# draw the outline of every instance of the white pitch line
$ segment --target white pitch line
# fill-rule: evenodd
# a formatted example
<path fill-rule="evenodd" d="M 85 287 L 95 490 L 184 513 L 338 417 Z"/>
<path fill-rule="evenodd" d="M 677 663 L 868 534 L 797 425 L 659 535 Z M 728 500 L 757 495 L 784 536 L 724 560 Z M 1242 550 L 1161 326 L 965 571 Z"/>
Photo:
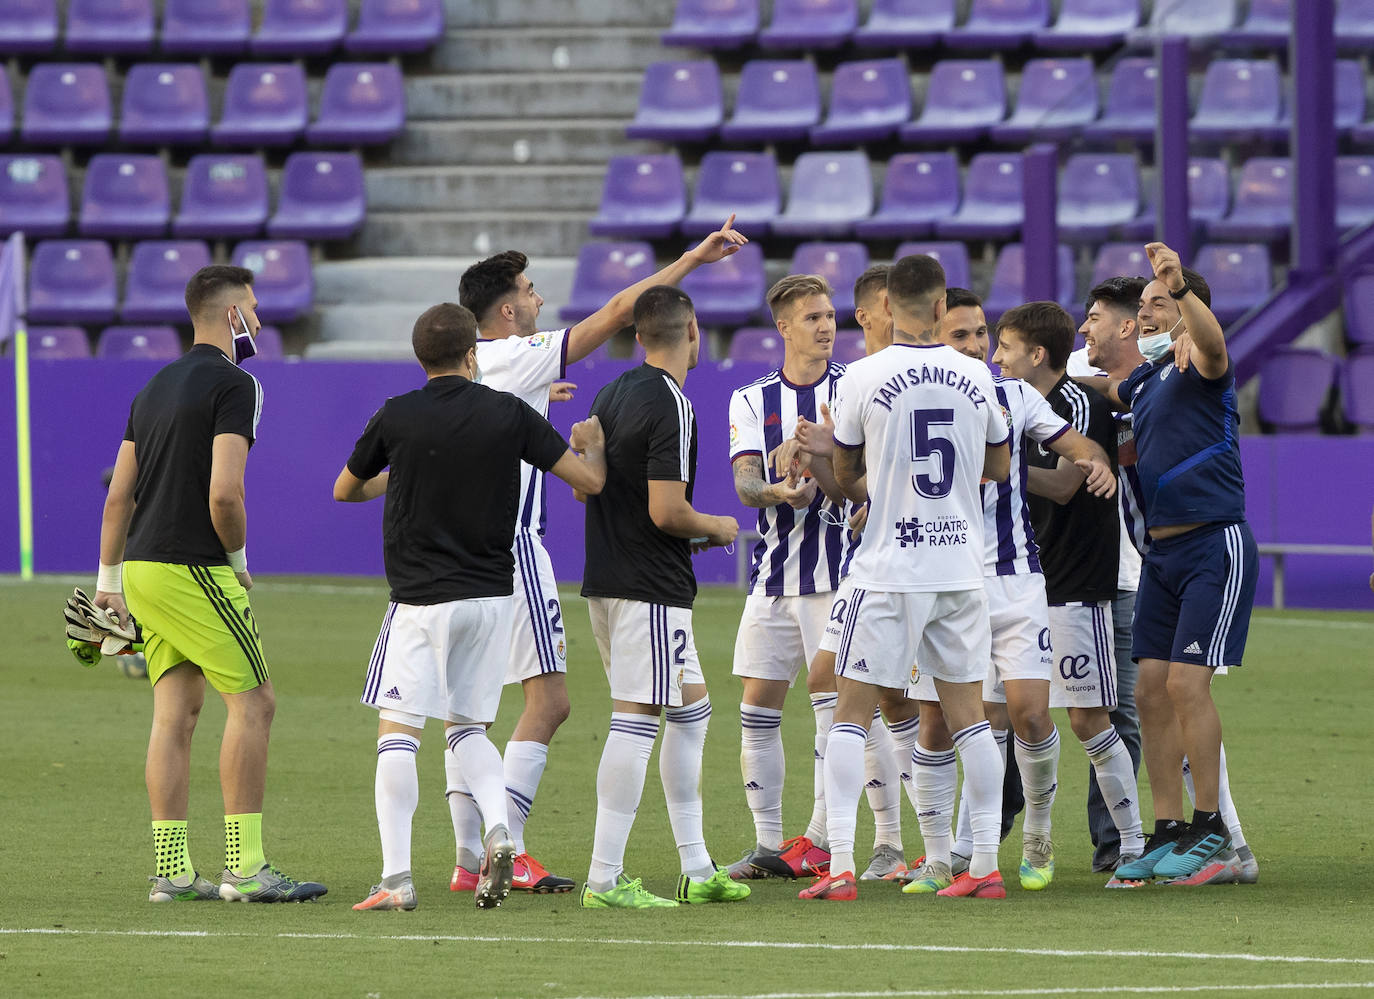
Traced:
<path fill-rule="evenodd" d="M 88 930 L 61 928 L 0 928 L 0 935 L 47 935 L 287 939 L 522 944 L 561 944 L 673 948 L 698 947 L 725 949 L 855 951 L 913 953 L 990 954 L 1055 957 L 1174 959 L 1206 961 L 1235 961 L 1257 963 L 1349 965 L 1374 966 L 1374 957 L 1322 957 L 1295 955 L 1134 950 L 1087 950 L 874 943 L 842 944 L 805 941 L 678 940 L 490 935 L 316 933 L 302 932 L 253 933 L 233 931 L 170 930 Z"/>
<path fill-rule="evenodd" d="M 992 997 L 1106 995 L 1148 995 L 1155 994 L 1255 992 L 1374 989 L 1374 982 L 1352 982 L 1340 983 L 1324 982 L 1320 983 L 1274 983 L 1243 985 L 1226 984 L 1193 986 L 1112 986 L 987 990 L 906 990 L 754 993 L 738 994 L 727 993 L 658 995 L 634 996 L 627 999 L 885 999 L 889 997 L 913 997 L 917 999 L 952 999 L 956 997 Z M 591 995 L 558 999 L 599 999 Z"/>

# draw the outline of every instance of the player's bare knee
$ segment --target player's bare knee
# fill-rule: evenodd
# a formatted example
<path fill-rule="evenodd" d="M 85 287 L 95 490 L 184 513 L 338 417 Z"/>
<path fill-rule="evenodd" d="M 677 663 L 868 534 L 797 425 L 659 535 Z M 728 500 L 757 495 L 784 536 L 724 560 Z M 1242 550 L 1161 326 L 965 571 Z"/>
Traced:
<path fill-rule="evenodd" d="M 1101 733 L 1111 725 L 1106 709 L 1069 709 L 1068 714 L 1071 727 L 1076 737 L 1081 742 L 1087 742 Z"/>
<path fill-rule="evenodd" d="M 929 751 L 947 751 L 954 748 L 952 737 L 946 723 L 945 716 L 938 703 L 922 701 L 919 708 L 920 720 L 918 731 L 918 741 L 921 747 Z"/>

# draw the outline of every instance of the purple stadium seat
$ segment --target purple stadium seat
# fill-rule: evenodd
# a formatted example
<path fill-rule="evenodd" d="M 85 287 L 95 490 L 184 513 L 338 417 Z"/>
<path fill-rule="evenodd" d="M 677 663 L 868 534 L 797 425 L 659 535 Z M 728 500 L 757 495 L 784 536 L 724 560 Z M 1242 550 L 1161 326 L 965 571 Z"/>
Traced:
<path fill-rule="evenodd" d="M 684 277 L 680 286 L 692 299 L 699 322 L 707 326 L 736 326 L 754 320 L 764 307 L 764 297 L 767 286 L 761 243 L 751 242 L 743 246 L 735 253 L 717 262 L 699 268 Z"/>
<path fill-rule="evenodd" d="M 1140 208 L 1139 166 L 1133 154 L 1084 154 L 1071 155 L 1059 175 L 1057 218 L 1061 237 L 1071 242 L 1080 241 L 1096 242 L 1106 239 L 1112 229 L 1136 219 Z"/>
<path fill-rule="evenodd" d="M 54 360 L 80 358 L 88 358 L 92 355 L 89 341 L 84 330 L 78 326 L 53 326 L 49 327 L 31 327 L 27 330 L 29 356 L 30 360 Z"/>
<path fill-rule="evenodd" d="M 24 142 L 37 145 L 85 145 L 102 144 L 108 140 L 112 122 L 111 101 L 104 66 L 94 63 L 47 63 L 34 65 L 30 70 L 25 91 L 21 137 Z"/>
<path fill-rule="evenodd" d="M 1242 166 L 1231 213 L 1224 218 L 1207 223 L 1208 238 L 1240 241 L 1255 240 L 1271 242 L 1280 240 L 1287 236 L 1293 220 L 1293 163 L 1285 158 L 1255 157 Z"/>
<path fill-rule="evenodd" d="M 628 238 L 663 238 L 675 232 L 686 214 L 686 192 L 681 160 L 676 153 L 656 155 L 611 157 L 608 162 L 598 214 L 588 222 L 588 230 L 594 235 Z"/>
<path fill-rule="evenodd" d="M 1260 244 L 1206 244 L 1197 251 L 1192 266 L 1208 281 L 1212 295 L 1211 309 L 1222 325 L 1228 325 L 1265 300 L 1272 291 L 1271 261 L 1268 247 Z"/>
<path fill-rule="evenodd" d="M 806 60 L 754 60 L 745 64 L 741 72 L 733 116 L 721 127 L 720 137 L 728 142 L 766 142 L 789 141 L 806 138 L 810 128 L 820 121 L 820 89 L 815 64 Z"/>
<path fill-rule="evenodd" d="M 1196 225 L 1206 225 L 1225 216 L 1230 208 L 1230 182 L 1227 167 L 1221 160 L 1210 158 L 1194 158 L 1189 161 L 1188 173 L 1189 213 L 1191 221 Z M 1155 238 L 1156 223 L 1155 188 L 1152 184 L 1147 192 L 1147 207 L 1135 220 L 1121 227 L 1122 238 L 1146 241 Z"/>
<path fill-rule="evenodd" d="M 1237 19 L 1238 0 L 1207 0 L 1203 3 L 1190 2 L 1190 0 L 1156 0 L 1148 26 L 1132 33 L 1131 40 L 1136 43 L 1151 43 L 1161 34 L 1185 35 L 1195 39 L 1211 39 L 1233 28 Z"/>
<path fill-rule="evenodd" d="M 964 184 L 964 196 L 959 210 L 949 218 L 936 221 L 936 232 L 944 238 L 967 239 L 1009 239 L 1018 234 L 1024 218 L 1022 156 L 1014 153 L 979 153 L 970 160 Z"/>
<path fill-rule="evenodd" d="M 990 127 L 1003 120 L 1006 114 L 1007 94 L 1002 64 L 995 60 L 945 60 L 935 64 L 932 70 L 925 104 L 919 118 L 899 128 L 900 139 L 906 143 L 970 142 L 982 137 Z"/>
<path fill-rule="evenodd" d="M 784 359 L 785 343 L 775 327 L 743 327 L 735 330 L 730 339 L 727 356 L 729 360 L 738 363 L 761 363 L 779 367 Z"/>
<path fill-rule="evenodd" d="M 853 233 L 854 223 L 873 214 L 873 186 L 868 156 L 860 151 L 845 152 L 810 152 L 799 155 L 794 165 L 786 209 L 773 223 L 774 234 L 809 237 L 840 237 Z"/>
<path fill-rule="evenodd" d="M 968 18 L 963 25 L 946 34 L 943 39 L 946 46 L 952 49 L 1001 50 L 1018 48 L 1032 37 L 1034 33 L 1045 28 L 1050 19 L 1050 0 L 971 0 Z"/>
<path fill-rule="evenodd" d="M 879 209 L 872 217 L 858 221 L 855 227 L 856 236 L 864 239 L 885 238 L 920 238 L 930 234 L 936 221 L 954 214 L 958 207 L 960 198 L 958 160 L 954 153 L 897 154 L 889 160 Z"/>
<path fill-rule="evenodd" d="M 110 245 L 102 240 L 51 240 L 37 244 L 34 250 L 29 270 L 28 319 L 38 323 L 95 323 L 111 321 L 114 317 L 116 297 L 115 269 Z"/>
<path fill-rule="evenodd" d="M 366 211 L 366 195 L 361 157 L 354 153 L 297 152 L 290 155 L 284 164 L 277 210 L 267 222 L 267 236 L 276 239 L 332 240 L 349 238 L 361 227 Z"/>
<path fill-rule="evenodd" d="M 166 0 L 159 43 L 163 53 L 206 54 L 236 54 L 246 51 L 251 30 L 249 0 Z"/>
<path fill-rule="evenodd" d="M 1365 432 L 1374 430 L 1374 352 L 1349 356 L 1341 366 L 1339 380 L 1343 416 L 1347 424 Z"/>
<path fill-rule="evenodd" d="M 560 321 L 571 323 L 581 321 L 600 309 L 619 291 L 653 274 L 657 268 L 652 247 L 646 242 L 622 242 L 617 243 L 591 243 L 581 246 L 575 268 L 569 302 L 559 310 Z"/>
<path fill-rule="evenodd" d="M 78 231 L 83 236 L 124 238 L 156 237 L 165 233 L 170 219 L 170 198 L 167 172 L 162 160 L 154 155 L 114 154 L 101 153 L 92 157 L 86 169 Z"/>
<path fill-rule="evenodd" d="M 1374 346 L 1374 270 L 1367 270 L 1354 274 L 1345 281 L 1344 304 L 1347 341 L 1355 348 L 1367 349 Z"/>
<path fill-rule="evenodd" d="M 58 21 L 56 0 L 7 0 L 0 9 L 0 52 L 8 54 L 53 52 L 57 47 Z"/>
<path fill-rule="evenodd" d="M 903 60 L 895 58 L 839 64 L 834 71 L 828 116 L 825 121 L 809 130 L 812 145 L 848 145 L 888 139 L 911 117 L 911 91 L 907 67 Z"/>
<path fill-rule="evenodd" d="M 634 120 L 625 129 L 629 138 L 655 139 L 670 142 L 701 142 L 715 135 L 723 121 L 723 100 L 719 70 L 714 60 L 655 62 L 647 67 L 641 87 L 638 106 Z"/>
<path fill-rule="evenodd" d="M 894 256 L 894 261 L 908 255 L 921 254 L 931 256 L 940 263 L 946 275 L 946 283 L 948 287 L 959 287 L 967 289 L 971 287 L 971 266 L 967 245 L 962 242 L 904 242 L 897 247 Z"/>
<path fill-rule="evenodd" d="M 777 50 L 830 49 L 841 47 L 858 26 L 858 0 L 774 0 L 772 22 L 758 34 L 758 43 L 761 48 Z"/>
<path fill-rule="evenodd" d="M 204 76 L 198 64 L 161 64 L 145 63 L 132 66 L 126 74 L 119 127 L 120 141 L 132 145 L 161 145 L 204 144 L 209 128 L 209 103 Z"/>
<path fill-rule="evenodd" d="M 1218 40 L 1224 46 L 1247 49 L 1263 48 L 1284 49 L 1293 33 L 1292 8 L 1293 0 L 1250 0 L 1245 20 L 1235 28 L 1221 33 Z"/>
<path fill-rule="evenodd" d="M 1154 59 L 1149 57 L 1127 57 L 1121 59 L 1113 69 L 1108 88 L 1105 108 L 1101 117 L 1085 126 L 1082 133 L 1085 137 L 1112 140 L 1127 139 L 1140 143 L 1153 142 L 1158 116 L 1156 110 L 1156 84 L 1158 69 Z"/>
<path fill-rule="evenodd" d="M 236 238 L 254 236 L 261 232 L 269 214 L 267 177 L 262 159 L 254 155 L 228 155 L 202 154 L 192 158 L 188 165 L 183 183 L 180 209 L 172 224 L 173 234 L 179 237 Z"/>
<path fill-rule="evenodd" d="M 1140 23 L 1140 0 L 1062 0 L 1057 19 L 1051 28 L 1038 31 L 1033 36 L 1034 48 L 1043 51 L 1088 51 L 1117 47 Z"/>
<path fill-rule="evenodd" d="M 188 320 L 184 297 L 187 282 L 196 271 L 212 263 L 210 251 L 206 243 L 200 241 L 155 240 L 140 242 L 134 246 L 130 258 L 123 302 L 120 311 L 122 321 L 132 323 L 180 323 Z"/>
<path fill-rule="evenodd" d="M 309 249 L 305 243 L 298 241 L 245 241 L 236 246 L 232 255 L 232 264 L 254 271 L 254 291 L 260 303 L 255 310 L 261 322 L 289 322 L 310 309 L 313 303 L 314 285 Z"/>
<path fill-rule="evenodd" d="M 1277 63 L 1262 60 L 1218 59 L 1208 64 L 1197 109 L 1190 123 L 1190 136 L 1219 142 L 1242 141 L 1250 138 L 1256 131 L 1270 129 L 1278 123 L 1281 106 L 1281 86 Z"/>
<path fill-rule="evenodd" d="M 98 358 L 110 360 L 139 360 L 170 361 L 179 358 L 182 354 L 180 338 L 175 328 L 167 325 L 147 326 L 113 326 L 105 328 L 98 338 L 96 352 Z"/>
<path fill-rule="evenodd" d="M 1074 136 L 1098 116 L 1097 85 L 1091 57 L 1074 59 L 1040 59 L 1029 61 L 1023 70 L 1016 108 L 1006 122 L 992 126 L 990 135 L 995 141 L 1022 144 L 1035 140 L 1062 140 Z"/>
<path fill-rule="evenodd" d="M 1280 432 L 1313 433 L 1321 430 L 1321 414 L 1336 379 L 1338 368 L 1338 360 L 1322 351 L 1289 347 L 1276 350 L 1264 361 L 1259 373 L 1260 383 L 1257 405 L 1261 427 Z"/>
<path fill-rule="evenodd" d="M 849 364 L 867 355 L 866 344 L 862 331 L 848 330 L 837 330 L 834 339 L 832 351 L 832 360 L 844 364 Z"/>
<path fill-rule="evenodd" d="M 240 63 L 231 70 L 227 81 L 221 118 L 211 131 L 212 144 L 224 146 L 279 146 L 293 144 L 305 128 L 307 115 L 307 95 L 304 71 L 300 66 L 288 63 Z"/>
<path fill-rule="evenodd" d="M 1365 83 L 1362 65 L 1358 60 L 1343 59 L 1336 61 L 1334 69 L 1335 96 L 1334 103 L 1334 120 L 1338 132 L 1346 133 L 1358 128 L 1363 120 L 1366 108 Z M 1291 133 L 1294 98 L 1290 80 L 1277 124 L 1265 130 L 1266 137 L 1281 143 L 1289 139 Z M 1365 141 L 1366 136 L 1356 136 L 1356 142 Z"/>
<path fill-rule="evenodd" d="M 347 29 L 348 7 L 346 0 L 265 0 L 262 19 L 257 31 L 250 40 L 250 49 L 254 54 L 283 56 L 316 55 L 331 52 L 340 45 Z"/>
<path fill-rule="evenodd" d="M 254 338 L 256 349 L 254 360 L 281 360 L 285 358 L 281 331 L 274 325 L 262 325 Z"/>
<path fill-rule="evenodd" d="M 346 51 L 356 53 L 397 54 L 422 52 L 436 45 L 443 37 L 445 26 L 443 0 L 362 0 L 356 28 L 345 36 L 343 46 Z"/>
<path fill-rule="evenodd" d="M 362 145 L 387 143 L 400 134 L 404 127 L 406 110 L 404 87 L 400 70 L 394 63 L 336 63 L 329 68 L 322 87 L 319 115 L 306 129 L 306 141 L 313 145 Z"/>
<path fill-rule="evenodd" d="M 869 265 L 868 249 L 864 244 L 855 242 L 811 242 L 799 244 L 794 252 L 788 273 L 819 274 L 827 280 L 834 291 L 833 302 L 837 314 L 836 319 L 838 326 L 852 327 L 854 305 L 853 286 L 856 279 Z"/>
<path fill-rule="evenodd" d="M 0 73 L 0 144 L 7 144 L 13 135 L 14 127 L 14 103 L 7 73 Z"/>
<path fill-rule="evenodd" d="M 1342 231 L 1362 227 L 1374 222 L 1374 158 L 1366 157 L 1343 156 L 1336 159 L 1336 186 L 1337 228 Z"/>
<path fill-rule="evenodd" d="M 1110 278 L 1119 276 L 1134 277 L 1143 277 L 1152 276 L 1152 268 L 1140 243 L 1104 243 L 1099 247 L 1094 263 L 1091 281 L 1094 286 Z"/>
<path fill-rule="evenodd" d="M 1005 311 L 1027 301 L 1024 288 L 1025 266 L 1023 245 L 1019 243 L 1009 243 L 1002 247 L 995 263 L 989 289 L 984 301 L 984 313 L 991 326 Z M 1073 256 L 1069 247 L 1061 244 L 1058 248 L 1058 283 L 1056 301 L 1067 310 L 1076 311 L 1081 305 L 1076 301 Z"/>
<path fill-rule="evenodd" d="M 736 213 L 736 227 L 752 236 L 766 236 L 781 208 L 781 192 L 777 161 L 771 152 L 741 152 L 713 151 L 704 155 L 699 166 L 691 208 L 683 220 L 681 230 L 684 235 L 705 235 L 716 230 L 731 213 Z"/>
<path fill-rule="evenodd" d="M 956 18 L 956 0 L 874 0 L 868 21 L 854 31 L 852 39 L 856 46 L 862 48 L 903 49 L 926 48 L 935 46 L 943 35 L 953 29 Z"/>
<path fill-rule="evenodd" d="M 69 52 L 105 55 L 116 54 L 141 54 L 151 51 L 154 37 L 154 6 L 152 0 L 68 0 L 64 48 Z"/>
<path fill-rule="evenodd" d="M 662 37 L 663 44 L 709 50 L 722 49 L 735 49 L 753 41 L 759 29 L 760 17 L 758 0 L 678 0 L 672 24 Z"/>
<path fill-rule="evenodd" d="M 66 234 L 71 212 L 67 178 L 61 158 L 54 155 L 23 154 L 19 155 L 0 155 L 0 236 L 8 236 L 21 229 L 27 238 L 58 237 Z"/>
<path fill-rule="evenodd" d="M 1374 48 L 1374 0 L 1341 0 L 1336 6 L 1334 29 L 1336 44 L 1340 49 L 1354 51 Z"/>

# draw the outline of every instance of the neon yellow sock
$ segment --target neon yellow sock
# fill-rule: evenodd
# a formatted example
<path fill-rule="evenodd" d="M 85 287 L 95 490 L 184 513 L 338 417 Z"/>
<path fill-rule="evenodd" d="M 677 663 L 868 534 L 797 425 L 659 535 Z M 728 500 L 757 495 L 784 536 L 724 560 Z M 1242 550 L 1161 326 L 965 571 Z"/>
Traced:
<path fill-rule="evenodd" d="M 156 867 L 156 875 L 160 877 L 177 878 L 193 873 L 193 869 L 189 855 L 186 820 L 164 820 L 152 822 L 152 827 Z"/>
<path fill-rule="evenodd" d="M 225 815 L 225 867 L 241 877 L 256 874 L 266 863 L 262 844 L 261 813 Z"/>

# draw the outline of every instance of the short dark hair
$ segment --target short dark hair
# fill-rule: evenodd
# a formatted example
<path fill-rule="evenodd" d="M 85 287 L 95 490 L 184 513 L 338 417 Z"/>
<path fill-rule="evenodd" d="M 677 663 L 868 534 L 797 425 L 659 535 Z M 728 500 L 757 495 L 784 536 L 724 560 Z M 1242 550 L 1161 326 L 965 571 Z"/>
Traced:
<path fill-rule="evenodd" d="M 689 296 L 679 288 L 668 285 L 656 285 L 643 292 L 635 302 L 633 313 L 633 321 L 637 334 L 646 348 L 674 345 L 684 338 L 694 314 L 694 306 Z"/>
<path fill-rule="evenodd" d="M 1057 303 L 1048 301 L 1038 301 L 1024 304 L 1010 309 L 1001 316 L 997 324 L 997 332 L 999 340 L 1004 330 L 1012 328 L 1031 346 L 1040 346 L 1046 350 L 1050 367 L 1055 370 L 1064 370 L 1074 343 L 1075 326 L 1069 313 Z"/>
<path fill-rule="evenodd" d="M 1204 277 L 1196 271 L 1186 266 L 1181 268 L 1185 284 L 1202 303 L 1210 309 L 1211 303 L 1210 287 Z"/>
<path fill-rule="evenodd" d="M 1133 317 L 1138 311 L 1142 292 L 1147 283 L 1145 279 L 1140 277 L 1116 276 L 1100 282 L 1091 289 L 1085 303 L 1085 312 L 1091 311 L 1093 304 L 1099 302 Z"/>
<path fill-rule="evenodd" d="M 185 304 L 193 322 L 208 308 L 213 306 L 226 291 L 251 287 L 255 274 L 247 268 L 227 265 L 210 265 L 200 269 L 188 280 L 185 290 Z"/>
<path fill-rule="evenodd" d="M 461 276 L 459 284 L 459 303 L 473 314 L 479 323 L 486 319 L 491 308 L 507 295 L 516 290 L 516 279 L 528 267 L 528 259 L 525 254 L 507 249 L 470 266 Z"/>
<path fill-rule="evenodd" d="M 963 307 L 974 307 L 981 308 L 983 304 L 981 298 L 971 291 L 963 288 L 953 287 L 946 289 L 945 301 L 947 310 Z"/>
<path fill-rule="evenodd" d="M 441 303 L 426 310 L 415 322 L 412 333 L 412 346 L 417 359 L 427 372 L 454 370 L 476 343 L 477 324 L 473 312 L 461 305 L 450 303 Z"/>
<path fill-rule="evenodd" d="M 855 281 L 853 289 L 853 299 L 856 304 L 863 302 L 877 291 L 886 287 L 891 265 L 883 264 L 873 264 L 861 273 Z"/>
<path fill-rule="evenodd" d="M 942 297 L 946 288 L 946 277 L 942 266 L 934 257 L 923 254 L 913 254 L 901 258 L 894 263 L 888 275 L 887 288 L 889 299 L 900 307 L 910 308 L 918 306 L 938 292 Z"/>

